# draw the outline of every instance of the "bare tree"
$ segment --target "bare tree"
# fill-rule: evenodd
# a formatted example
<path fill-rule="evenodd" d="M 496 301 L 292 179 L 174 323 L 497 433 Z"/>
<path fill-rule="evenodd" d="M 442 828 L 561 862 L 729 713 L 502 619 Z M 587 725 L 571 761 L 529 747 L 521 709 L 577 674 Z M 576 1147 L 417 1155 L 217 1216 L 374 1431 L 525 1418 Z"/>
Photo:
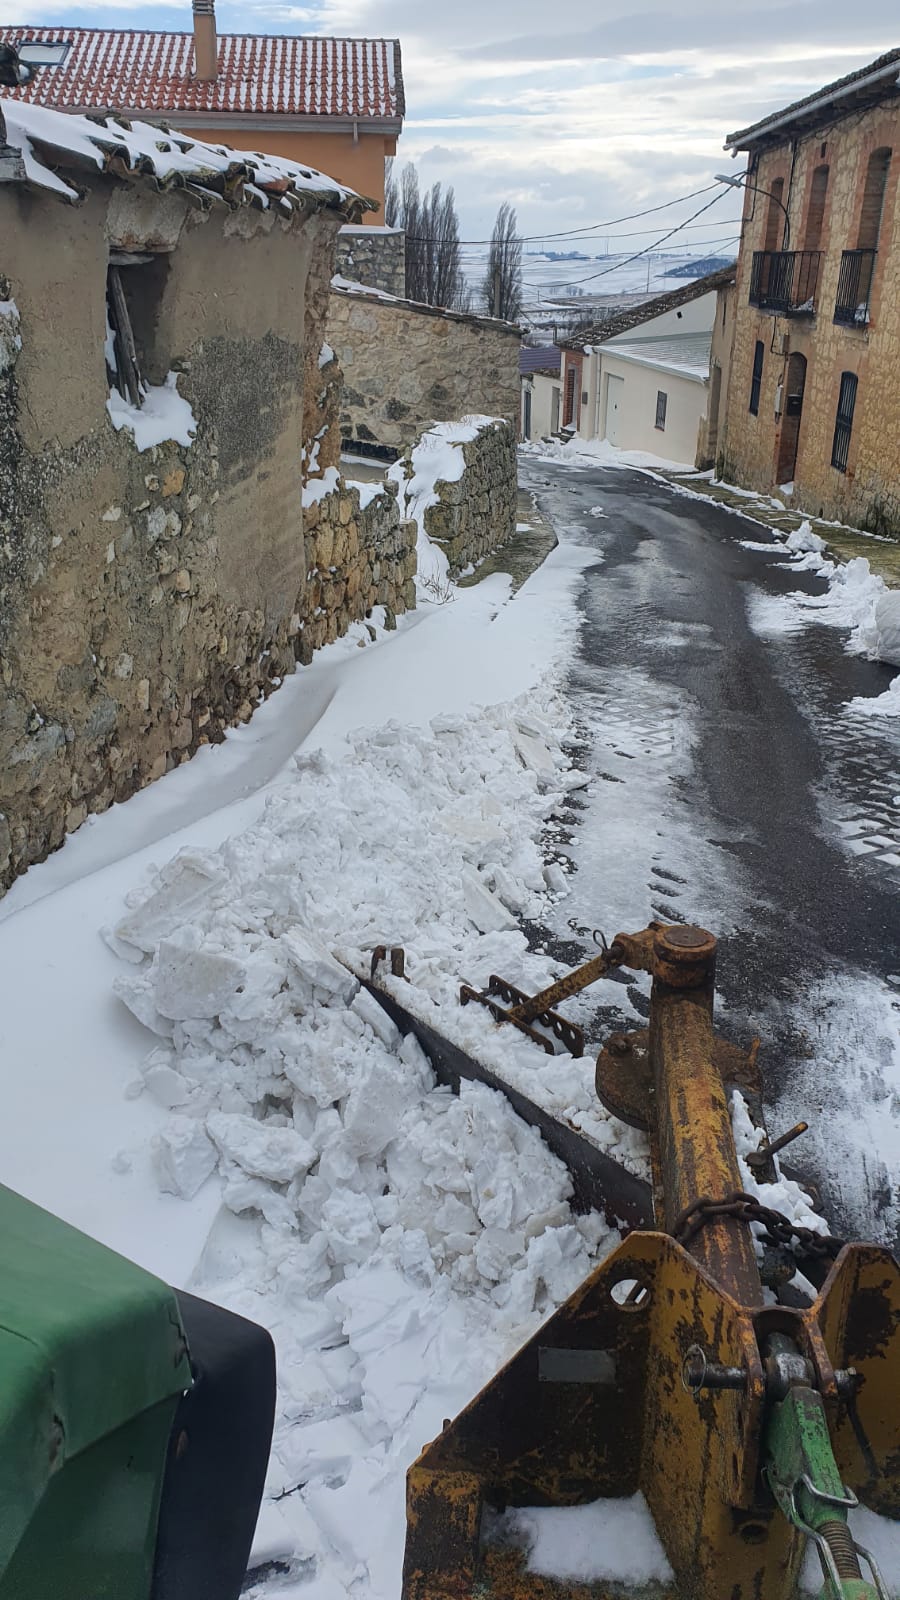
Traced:
<path fill-rule="evenodd" d="M 499 208 L 491 239 L 488 267 L 482 286 L 482 298 L 488 312 L 493 315 L 514 322 L 519 319 L 522 309 L 522 240 L 518 233 L 516 210 L 505 200 Z"/>
<path fill-rule="evenodd" d="M 444 193 L 439 182 L 421 197 L 416 168 L 408 162 L 402 170 L 399 188 L 391 172 L 388 184 L 393 185 L 392 214 L 396 219 L 390 225 L 404 228 L 406 236 L 406 293 L 408 298 L 450 309 L 468 309 L 468 293 L 461 270 L 458 221 L 453 187 Z"/>

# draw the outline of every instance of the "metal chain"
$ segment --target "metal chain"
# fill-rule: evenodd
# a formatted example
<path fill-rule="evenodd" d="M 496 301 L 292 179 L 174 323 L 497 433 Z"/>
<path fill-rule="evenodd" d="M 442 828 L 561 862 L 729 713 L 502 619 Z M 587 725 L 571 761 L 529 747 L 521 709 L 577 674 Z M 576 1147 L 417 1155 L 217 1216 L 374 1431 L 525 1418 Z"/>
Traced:
<path fill-rule="evenodd" d="M 680 1213 L 671 1231 L 676 1241 L 686 1247 L 708 1222 L 724 1217 L 762 1224 L 765 1237 L 771 1244 L 792 1247 L 799 1258 L 819 1259 L 836 1258 L 846 1241 L 796 1224 L 783 1214 L 762 1204 L 755 1196 L 742 1192 L 736 1192 L 720 1200 L 704 1197 L 694 1201 Z"/>

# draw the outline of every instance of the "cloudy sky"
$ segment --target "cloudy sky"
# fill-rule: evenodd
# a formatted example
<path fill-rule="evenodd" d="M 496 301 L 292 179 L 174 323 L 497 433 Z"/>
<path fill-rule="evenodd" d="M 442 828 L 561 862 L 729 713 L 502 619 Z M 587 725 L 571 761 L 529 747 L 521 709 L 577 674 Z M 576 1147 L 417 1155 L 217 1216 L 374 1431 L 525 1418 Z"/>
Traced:
<path fill-rule="evenodd" d="M 614 218 L 682 196 L 740 165 L 722 152 L 725 135 L 900 45 L 900 11 L 893 0 L 750 0 L 742 7 L 706 0 L 567 0 L 555 6 L 551 0 L 312 0 L 297 5 L 272 0 L 218 1 L 219 30 L 395 36 L 402 40 L 408 114 L 399 154 L 418 163 L 423 181 L 455 184 L 463 236 L 477 239 L 488 231 L 500 200 L 513 201 L 524 233 L 540 235 Z M 190 28 L 189 3 L 66 4 L 64 0 L 4 0 L 2 20 L 127 27 Z M 739 197 L 727 192 L 684 237 L 696 245 L 723 245 L 735 236 Z M 710 197 L 705 195 L 648 219 L 608 230 L 613 238 L 651 223 L 660 231 L 686 218 Z M 621 248 L 642 248 L 656 235 L 634 233 Z"/>

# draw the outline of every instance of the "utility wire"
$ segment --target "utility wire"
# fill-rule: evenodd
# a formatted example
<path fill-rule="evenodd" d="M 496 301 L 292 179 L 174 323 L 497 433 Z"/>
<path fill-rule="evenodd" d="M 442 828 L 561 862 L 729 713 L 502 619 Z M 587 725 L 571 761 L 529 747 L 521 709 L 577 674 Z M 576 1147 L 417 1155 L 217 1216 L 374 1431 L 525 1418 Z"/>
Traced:
<path fill-rule="evenodd" d="M 719 193 L 715 198 L 720 198 L 725 189 L 716 182 L 685 195 L 635 213 L 605 222 L 587 224 L 575 229 L 554 233 L 542 233 L 537 235 L 519 237 L 522 244 L 558 239 L 574 238 L 611 228 L 632 220 L 636 220 L 690 200 L 713 189 L 719 189 Z M 443 242 L 432 236 L 427 236 L 408 234 L 406 238 L 417 243 L 430 243 Z M 473 240 L 462 240 L 457 242 L 462 246 L 480 246 L 492 244 L 491 238 Z"/>
<path fill-rule="evenodd" d="M 582 278 L 570 278 L 566 280 L 568 284 L 575 285 L 594 281 L 622 268 L 630 263 L 658 250 L 659 246 L 685 229 L 698 217 L 722 198 L 725 189 L 719 188 L 719 192 L 709 201 L 683 223 L 678 225 L 649 245 L 622 260 L 618 260 L 614 265 Z"/>

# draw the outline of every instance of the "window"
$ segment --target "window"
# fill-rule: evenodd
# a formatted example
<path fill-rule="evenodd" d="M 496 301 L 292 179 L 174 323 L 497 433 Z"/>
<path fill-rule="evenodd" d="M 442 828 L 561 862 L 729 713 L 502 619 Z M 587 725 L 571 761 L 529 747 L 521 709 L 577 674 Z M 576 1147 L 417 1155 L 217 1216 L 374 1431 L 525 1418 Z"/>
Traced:
<path fill-rule="evenodd" d="M 749 405 L 749 410 L 751 414 L 758 416 L 764 355 L 764 342 L 758 340 L 755 344 L 753 368 Z"/>
<path fill-rule="evenodd" d="M 826 197 L 829 177 L 829 166 L 821 165 L 815 169 L 812 178 L 806 224 L 805 249 L 809 252 L 820 251 L 823 228 Z"/>
<path fill-rule="evenodd" d="M 111 250 L 107 275 L 107 329 L 106 360 L 112 386 L 135 407 L 141 407 L 146 396 L 148 384 L 161 382 L 168 368 L 168 352 L 159 348 L 160 308 L 169 266 L 169 255 Z"/>
<path fill-rule="evenodd" d="M 657 391 L 656 412 L 655 428 L 661 431 L 665 430 L 667 403 L 667 393 L 662 391 Z"/>
<path fill-rule="evenodd" d="M 28 67 L 59 66 L 63 64 L 71 47 L 71 41 L 19 41 L 15 47 L 19 60 Z"/>
<path fill-rule="evenodd" d="M 841 472 L 847 472 L 848 458 L 858 381 L 856 374 L 847 372 L 841 374 L 840 388 L 832 450 L 831 465 Z"/>

